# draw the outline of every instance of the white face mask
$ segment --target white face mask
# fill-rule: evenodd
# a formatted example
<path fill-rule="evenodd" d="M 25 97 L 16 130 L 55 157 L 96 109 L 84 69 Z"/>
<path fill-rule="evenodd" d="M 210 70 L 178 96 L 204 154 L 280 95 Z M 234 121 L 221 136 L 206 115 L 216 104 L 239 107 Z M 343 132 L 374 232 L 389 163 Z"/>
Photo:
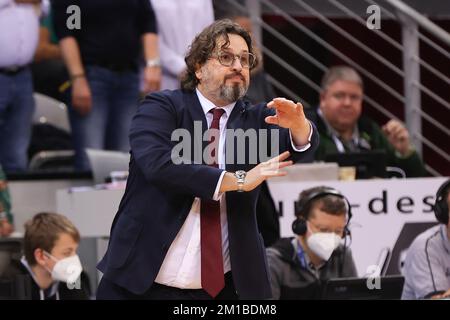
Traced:
<path fill-rule="evenodd" d="M 82 266 L 80 261 L 78 255 L 75 255 L 59 260 L 54 257 L 50 254 L 46 252 L 44 252 L 46 255 L 56 262 L 51 272 L 51 276 L 54 280 L 61 281 L 66 283 L 71 284 L 75 283 L 79 277 L 82 271 Z"/>
<path fill-rule="evenodd" d="M 341 238 L 340 236 L 333 232 L 326 232 L 328 233 L 321 232 L 314 233 L 307 238 L 307 244 L 310 249 L 319 257 L 325 261 L 327 261 L 331 256 L 334 250 L 339 246 Z"/>

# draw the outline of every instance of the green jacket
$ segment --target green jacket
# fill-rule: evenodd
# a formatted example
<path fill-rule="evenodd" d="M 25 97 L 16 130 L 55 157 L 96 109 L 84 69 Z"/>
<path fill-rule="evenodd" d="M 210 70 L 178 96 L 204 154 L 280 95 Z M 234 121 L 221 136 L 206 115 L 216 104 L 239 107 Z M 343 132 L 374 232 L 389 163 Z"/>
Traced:
<path fill-rule="evenodd" d="M 8 188 L 6 187 L 2 187 L 4 182 L 6 182 L 6 177 L 3 171 L 1 165 L 0 168 L 0 212 L 4 211 L 5 212 L 9 222 L 13 224 L 13 216 L 11 212 L 11 200 Z"/>
<path fill-rule="evenodd" d="M 427 175 L 422 161 L 415 150 L 410 156 L 404 158 L 398 155 L 394 148 L 387 139 L 378 125 L 367 117 L 361 116 L 357 124 L 360 136 L 363 139 L 369 144 L 372 150 L 383 150 L 386 152 L 387 160 L 387 165 L 400 168 L 405 171 L 407 177 L 422 177 Z M 318 116 L 316 111 L 308 110 L 305 113 L 309 119 L 315 123 L 320 135 L 320 143 L 315 155 L 315 160 L 324 160 L 326 155 L 339 152 L 336 145 L 327 129 L 326 125 L 320 117 Z"/>

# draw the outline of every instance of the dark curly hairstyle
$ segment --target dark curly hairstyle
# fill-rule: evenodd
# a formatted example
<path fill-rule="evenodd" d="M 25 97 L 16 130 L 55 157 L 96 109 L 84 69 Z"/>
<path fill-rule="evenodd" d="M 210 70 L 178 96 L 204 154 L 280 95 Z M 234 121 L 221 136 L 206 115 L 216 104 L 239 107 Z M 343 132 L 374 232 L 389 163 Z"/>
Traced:
<path fill-rule="evenodd" d="M 185 58 L 187 68 L 181 79 L 181 87 L 186 90 L 195 90 L 195 89 L 199 82 L 195 74 L 196 70 L 205 63 L 209 59 L 216 48 L 217 40 L 223 37 L 226 42 L 222 45 L 222 49 L 228 47 L 230 43 L 228 34 L 233 34 L 241 36 L 245 41 L 249 49 L 250 53 L 254 54 L 254 50 L 252 46 L 252 41 L 249 33 L 236 23 L 228 19 L 222 19 L 224 20 L 219 20 L 207 27 L 199 34 L 194 39 Z M 258 61 L 256 61 L 252 68 L 256 67 Z"/>

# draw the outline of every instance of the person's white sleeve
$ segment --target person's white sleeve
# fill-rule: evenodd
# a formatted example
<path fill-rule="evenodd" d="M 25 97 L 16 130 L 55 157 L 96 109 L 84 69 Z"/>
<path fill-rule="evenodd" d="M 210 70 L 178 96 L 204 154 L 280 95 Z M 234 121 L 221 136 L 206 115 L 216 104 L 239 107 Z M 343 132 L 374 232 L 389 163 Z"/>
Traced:
<path fill-rule="evenodd" d="M 435 292 L 448 290 L 450 285 L 445 273 L 445 266 L 441 265 L 440 258 L 434 254 L 432 250 L 427 250 L 422 246 L 411 246 L 406 259 L 404 272 L 405 276 L 405 281 L 407 281 L 413 290 L 416 299 L 421 299 L 430 294 Z"/>
<path fill-rule="evenodd" d="M 223 179 L 226 172 L 225 170 L 224 170 L 219 178 L 218 183 L 215 190 L 213 197 L 213 200 L 218 201 L 219 201 L 222 195 L 223 195 L 223 191 L 222 193 L 219 193 L 221 184 Z"/>
<path fill-rule="evenodd" d="M 293 141 L 292 135 L 290 129 L 289 132 L 290 137 L 292 148 L 293 146 L 294 151 L 298 152 L 302 152 L 307 150 L 311 147 L 311 143 L 310 143 L 313 132 L 313 128 L 310 121 L 308 119 L 308 122 L 310 126 L 310 133 L 308 138 L 308 142 L 306 145 L 300 146 L 296 146 Z"/>
<path fill-rule="evenodd" d="M 160 58 L 163 69 L 172 75 L 176 77 L 185 69 L 186 65 L 184 60 L 184 56 L 178 54 L 166 45 L 160 38 L 159 42 L 160 52 Z"/>

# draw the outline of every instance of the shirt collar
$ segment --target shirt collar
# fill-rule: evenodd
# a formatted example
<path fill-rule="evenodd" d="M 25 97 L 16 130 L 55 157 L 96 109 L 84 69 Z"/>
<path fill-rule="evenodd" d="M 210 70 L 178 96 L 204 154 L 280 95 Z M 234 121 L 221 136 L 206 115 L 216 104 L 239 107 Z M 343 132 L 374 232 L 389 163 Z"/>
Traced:
<path fill-rule="evenodd" d="M 214 103 L 209 100 L 196 88 L 196 93 L 205 115 L 212 109 L 217 107 Z M 227 117 L 229 117 L 236 103 L 237 102 L 234 102 L 230 104 L 222 107 L 218 107 L 224 109 L 225 113 L 226 113 Z"/>
<path fill-rule="evenodd" d="M 341 140 L 341 138 L 339 134 L 329 123 L 325 118 L 320 108 L 320 106 L 317 111 L 318 114 L 324 123 L 329 134 L 338 138 Z M 357 125 L 355 125 L 353 131 L 351 139 L 354 144 L 357 145 L 358 145 L 359 141 L 359 130 Z"/>

